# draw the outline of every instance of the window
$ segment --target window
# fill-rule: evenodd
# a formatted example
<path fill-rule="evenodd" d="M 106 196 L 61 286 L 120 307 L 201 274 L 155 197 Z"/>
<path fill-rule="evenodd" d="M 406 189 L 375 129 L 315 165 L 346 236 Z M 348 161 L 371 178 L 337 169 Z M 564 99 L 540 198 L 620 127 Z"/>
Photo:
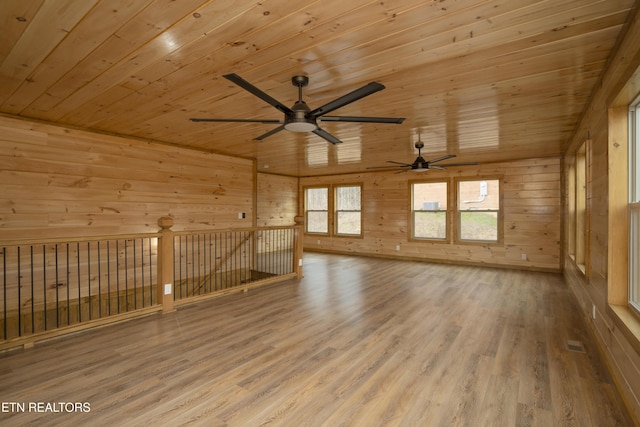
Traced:
<path fill-rule="evenodd" d="M 351 185 L 349 186 L 336 186 L 335 191 L 335 215 L 336 227 L 335 231 L 337 235 L 361 236 L 361 185 Z"/>
<path fill-rule="evenodd" d="M 411 194 L 410 221 L 412 229 L 412 238 L 418 240 L 427 240 L 449 242 L 499 242 L 502 238 L 502 220 L 500 186 L 500 179 L 496 178 L 486 179 L 478 179 L 456 178 L 452 186 L 450 181 L 424 181 L 411 183 Z"/>
<path fill-rule="evenodd" d="M 579 146 L 569 167 L 568 182 L 568 214 L 569 212 L 568 225 L 569 229 L 568 236 L 568 253 L 582 272 L 586 274 L 587 254 L 588 246 L 587 242 L 588 238 L 587 192 L 587 180 L 588 163 L 587 159 L 588 145 L 588 139 Z"/>
<path fill-rule="evenodd" d="M 638 312 L 640 312 L 640 273 L 639 269 L 640 265 L 640 98 L 637 98 L 631 105 L 629 111 L 629 212 L 629 304 Z"/>
<path fill-rule="evenodd" d="M 575 178 L 575 218 L 574 222 L 575 226 L 575 262 L 584 274 L 586 272 L 587 234 L 587 215 L 586 204 L 587 196 L 586 192 L 587 188 L 587 178 L 586 143 L 583 143 L 576 153 Z"/>
<path fill-rule="evenodd" d="M 459 180 L 457 185 L 458 231 L 458 240 L 463 241 L 488 241 L 495 242 L 499 241 L 500 219 L 500 189 L 499 180 L 495 179 L 489 180 Z"/>
<path fill-rule="evenodd" d="M 447 182 L 417 182 L 411 184 L 412 206 L 411 214 L 412 232 L 413 239 L 429 239 L 446 240 L 448 235 L 448 228 L 447 230 L 448 218 L 447 211 L 448 187 Z"/>
<path fill-rule="evenodd" d="M 607 243 L 605 249 L 607 260 L 606 266 L 596 264 L 598 276 L 607 279 L 606 297 L 608 305 L 607 310 L 614 327 L 636 349 L 640 348 L 640 297 L 638 290 L 640 286 L 638 274 L 639 250 L 638 198 L 640 187 L 640 141 L 639 122 L 640 94 L 637 90 L 640 86 L 640 67 L 613 100 L 608 112 L 608 126 L 606 134 L 596 141 L 596 147 L 606 147 L 606 155 L 604 159 L 594 156 L 594 161 L 606 167 L 607 181 Z M 591 150 L 587 146 L 587 155 Z"/>
<path fill-rule="evenodd" d="M 568 212 L 567 225 L 568 232 L 567 233 L 567 249 L 569 257 L 575 260 L 575 216 L 576 208 L 575 187 L 576 189 L 575 180 L 575 160 L 568 165 L 567 182 L 567 208 Z"/>
<path fill-rule="evenodd" d="M 318 188 L 307 188 L 305 191 L 305 220 L 306 232 L 309 233 L 328 234 L 329 228 L 329 220 L 328 215 L 329 209 L 329 198 L 328 200 L 329 191 L 328 187 L 320 187 Z"/>
<path fill-rule="evenodd" d="M 305 221 L 305 233 L 341 236 L 362 236 L 362 184 L 356 184 L 344 185 L 340 184 L 305 188 L 304 193 Z"/>

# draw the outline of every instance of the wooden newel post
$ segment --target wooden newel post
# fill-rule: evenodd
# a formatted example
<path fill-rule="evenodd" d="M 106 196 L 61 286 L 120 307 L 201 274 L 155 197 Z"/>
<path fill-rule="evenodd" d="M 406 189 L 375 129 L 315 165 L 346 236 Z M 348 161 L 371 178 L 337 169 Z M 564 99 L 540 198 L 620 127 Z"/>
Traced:
<path fill-rule="evenodd" d="M 294 233 L 294 270 L 297 274 L 297 278 L 300 279 L 303 277 L 303 243 L 304 221 L 304 216 L 298 215 L 293 218 L 296 225 Z"/>
<path fill-rule="evenodd" d="M 158 239 L 158 253 L 157 257 L 158 279 L 158 301 L 163 307 L 163 313 L 174 311 L 173 278 L 174 280 L 174 234 L 171 228 L 174 224 L 173 218 L 167 216 L 159 218 L 158 223 L 160 236 Z"/>

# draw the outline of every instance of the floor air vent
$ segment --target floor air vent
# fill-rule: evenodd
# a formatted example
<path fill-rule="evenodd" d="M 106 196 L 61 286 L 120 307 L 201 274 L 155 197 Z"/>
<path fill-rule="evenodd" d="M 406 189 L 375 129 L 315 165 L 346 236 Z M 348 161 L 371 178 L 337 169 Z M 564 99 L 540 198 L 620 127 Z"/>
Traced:
<path fill-rule="evenodd" d="M 567 346 L 568 350 L 576 352 L 585 353 L 584 345 L 579 341 L 571 340 L 567 340 Z"/>

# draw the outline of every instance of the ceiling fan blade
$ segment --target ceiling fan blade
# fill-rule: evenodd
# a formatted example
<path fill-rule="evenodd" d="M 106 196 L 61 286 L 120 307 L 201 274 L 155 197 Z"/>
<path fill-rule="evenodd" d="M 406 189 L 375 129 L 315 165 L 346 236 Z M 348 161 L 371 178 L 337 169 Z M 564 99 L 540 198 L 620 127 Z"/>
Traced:
<path fill-rule="evenodd" d="M 234 122 L 251 123 L 274 124 L 281 124 L 284 123 L 280 120 L 275 120 L 241 119 L 231 119 L 209 118 L 189 118 L 193 122 Z"/>
<path fill-rule="evenodd" d="M 437 162 L 451 158 L 456 157 L 455 155 L 450 154 L 437 158 L 426 161 L 430 164 Z"/>
<path fill-rule="evenodd" d="M 283 104 L 264 92 L 234 73 L 230 74 L 223 75 L 223 77 L 227 79 L 263 100 L 276 108 L 280 111 L 286 114 L 292 114 L 293 112 L 291 109 Z"/>
<path fill-rule="evenodd" d="M 392 166 L 380 166 L 368 167 L 365 169 L 394 169 L 410 167 L 412 166 L 410 165 L 406 164 L 408 165 Z"/>
<path fill-rule="evenodd" d="M 438 166 L 447 167 L 463 166 L 472 165 L 477 165 L 480 163 L 476 162 L 464 162 L 460 163 L 456 163 L 442 164 Z"/>
<path fill-rule="evenodd" d="M 359 122 L 378 123 L 401 124 L 406 118 L 399 118 L 377 117 L 369 117 L 347 116 L 322 116 L 319 120 L 326 122 L 332 121 L 333 122 Z"/>
<path fill-rule="evenodd" d="M 428 168 L 424 168 L 425 170 L 434 169 L 441 170 L 445 170 L 445 167 L 440 166 L 436 165 L 433 165 L 429 164 Z"/>
<path fill-rule="evenodd" d="M 262 140 L 284 129 L 284 125 L 282 125 L 278 127 L 259 136 L 253 139 L 256 140 Z"/>
<path fill-rule="evenodd" d="M 329 142 L 333 144 L 338 144 L 343 142 L 341 141 L 329 133 L 322 129 L 318 128 L 313 131 L 313 133 L 323 138 Z"/>
<path fill-rule="evenodd" d="M 317 118 L 321 116 L 360 99 L 372 94 L 385 88 L 385 86 L 376 82 L 371 82 L 364 86 L 338 98 L 324 105 L 313 110 L 306 114 L 307 117 Z"/>
<path fill-rule="evenodd" d="M 394 161 L 387 161 L 388 163 L 392 163 L 403 166 L 412 166 L 412 164 L 405 163 Z"/>

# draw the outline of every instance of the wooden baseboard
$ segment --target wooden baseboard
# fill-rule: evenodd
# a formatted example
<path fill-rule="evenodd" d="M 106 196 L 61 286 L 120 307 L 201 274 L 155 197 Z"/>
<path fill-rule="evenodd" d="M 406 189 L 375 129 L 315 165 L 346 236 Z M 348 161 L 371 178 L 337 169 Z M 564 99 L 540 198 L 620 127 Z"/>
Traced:
<path fill-rule="evenodd" d="M 514 270 L 519 270 L 539 272 L 558 273 L 562 273 L 562 268 L 545 268 L 509 265 L 494 263 L 490 263 L 466 261 L 452 261 L 444 259 L 427 258 L 404 256 L 384 255 L 372 253 L 359 253 L 346 251 L 332 250 L 328 250 L 313 248 L 304 248 L 304 252 L 311 252 L 355 256 L 361 256 L 388 259 L 397 260 L 426 262 L 453 265 L 495 268 Z"/>

